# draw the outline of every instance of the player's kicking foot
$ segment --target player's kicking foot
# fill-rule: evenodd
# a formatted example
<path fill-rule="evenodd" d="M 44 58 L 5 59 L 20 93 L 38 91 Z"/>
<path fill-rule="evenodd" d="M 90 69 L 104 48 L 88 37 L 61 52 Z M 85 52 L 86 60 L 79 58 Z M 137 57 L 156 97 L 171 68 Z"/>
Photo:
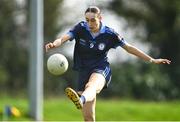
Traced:
<path fill-rule="evenodd" d="M 74 91 L 71 87 L 70 89 L 69 87 L 65 89 L 65 92 L 68 98 L 74 103 L 77 108 L 78 109 L 82 109 L 83 105 L 83 103 L 81 101 L 79 95 L 75 92 L 77 91 Z"/>

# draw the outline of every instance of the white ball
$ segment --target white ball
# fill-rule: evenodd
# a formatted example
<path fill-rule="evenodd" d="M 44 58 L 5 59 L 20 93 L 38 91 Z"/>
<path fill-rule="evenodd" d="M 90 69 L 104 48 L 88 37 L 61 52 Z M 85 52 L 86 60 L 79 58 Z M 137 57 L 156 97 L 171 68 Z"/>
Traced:
<path fill-rule="evenodd" d="M 64 55 L 60 54 L 56 53 L 58 54 L 54 54 L 49 57 L 47 61 L 47 68 L 50 73 L 54 75 L 61 75 L 67 71 L 68 67 L 68 61 Z"/>

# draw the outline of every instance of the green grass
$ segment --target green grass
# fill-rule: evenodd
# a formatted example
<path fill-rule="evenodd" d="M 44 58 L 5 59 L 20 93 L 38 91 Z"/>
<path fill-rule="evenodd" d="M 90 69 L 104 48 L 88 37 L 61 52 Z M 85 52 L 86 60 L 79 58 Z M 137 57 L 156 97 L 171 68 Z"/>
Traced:
<path fill-rule="evenodd" d="M 180 120 L 180 115 L 179 117 L 180 109 L 180 101 L 164 102 L 152 102 L 124 100 L 120 100 L 116 99 L 115 100 L 109 99 L 98 99 L 97 102 L 96 115 L 96 119 L 100 121 L 125 121 L 129 120 L 130 121 L 134 120 L 141 121 L 149 121 L 147 120 L 157 121 L 161 120 L 162 121 L 167 121 Z M 63 97 L 64 98 L 51 98 L 45 99 L 44 104 L 44 120 L 49 121 L 47 120 L 65 121 L 72 120 L 79 121 L 83 120 L 81 113 L 81 111 L 77 110 L 73 104 L 67 98 Z M 32 120 L 27 116 L 28 114 L 28 101 L 25 99 L 20 98 L 0 97 L 0 111 L 2 112 L 3 109 L 5 105 L 8 105 L 15 106 L 22 112 L 22 116 L 18 118 L 12 117 L 11 116 L 8 120 L 14 121 L 12 120 L 22 121 L 20 120 L 27 121 Z M 0 122 L 2 119 L 2 115 L 0 115 Z"/>

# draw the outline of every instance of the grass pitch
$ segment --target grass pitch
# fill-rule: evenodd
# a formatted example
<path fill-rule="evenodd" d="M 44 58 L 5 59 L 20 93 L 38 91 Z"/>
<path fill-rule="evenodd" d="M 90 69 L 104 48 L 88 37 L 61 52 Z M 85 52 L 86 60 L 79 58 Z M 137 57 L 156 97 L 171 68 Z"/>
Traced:
<path fill-rule="evenodd" d="M 96 120 L 99 121 L 134 121 L 132 120 L 141 121 L 172 121 L 177 120 L 175 121 L 180 121 L 180 115 L 179 117 L 180 109 L 180 101 L 162 102 L 156 102 L 127 100 L 113 99 L 99 99 L 98 97 L 97 101 L 96 114 Z M 82 114 L 81 116 L 81 111 L 76 109 L 76 108 L 71 101 L 69 101 L 66 97 L 62 97 L 60 98 L 49 98 L 44 100 L 44 111 L 43 115 L 45 121 L 83 121 Z M 17 98 L 13 97 L 1 97 L 0 102 L 0 121 L 4 119 L 11 121 L 15 120 L 18 121 L 29 121 L 33 120 L 28 117 L 28 103 L 27 99 L 20 97 Z M 3 115 L 3 110 L 6 105 L 14 106 L 18 108 L 21 112 L 21 116 L 19 117 L 14 117 L 4 118 Z"/>

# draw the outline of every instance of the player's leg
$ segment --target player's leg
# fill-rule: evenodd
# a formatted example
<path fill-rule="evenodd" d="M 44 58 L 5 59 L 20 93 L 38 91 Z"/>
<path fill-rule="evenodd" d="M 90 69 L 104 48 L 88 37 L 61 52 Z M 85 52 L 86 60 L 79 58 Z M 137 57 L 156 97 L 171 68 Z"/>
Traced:
<path fill-rule="evenodd" d="M 92 73 L 87 84 L 86 83 L 85 89 L 82 94 L 83 97 L 84 95 L 86 102 L 88 102 L 94 100 L 96 98 L 96 94 L 100 92 L 103 88 L 106 82 L 106 80 L 104 76 L 102 74 L 94 72 L 95 73 Z"/>
<path fill-rule="evenodd" d="M 94 71 L 90 76 L 88 82 L 86 83 L 84 91 L 82 90 L 83 91 L 81 97 L 79 97 L 75 91 L 71 89 L 66 90 L 71 92 L 66 92 L 66 93 L 68 96 L 74 103 L 78 109 L 84 108 L 82 110 L 84 118 L 87 122 L 87 120 L 91 121 L 95 121 L 95 112 L 96 98 L 96 94 L 100 92 L 103 88 L 105 86 L 106 88 L 109 84 L 111 79 L 111 72 L 110 67 L 107 66 L 102 68 L 94 70 Z M 84 81 L 86 80 L 81 80 Z M 83 78 L 82 76 L 81 78 Z M 80 79 L 79 81 L 81 81 Z M 79 106 L 80 104 L 80 108 Z M 68 94 L 69 93 L 71 94 Z"/>
<path fill-rule="evenodd" d="M 96 98 L 96 94 L 100 92 L 104 86 L 105 82 L 105 78 L 102 74 L 98 73 L 92 73 L 86 85 L 85 84 L 85 89 L 84 91 L 80 91 L 77 93 L 81 95 L 81 97 L 79 98 L 85 97 L 85 102 L 82 108 L 82 110 L 83 116 L 85 121 L 95 121 L 95 114 Z"/>
<path fill-rule="evenodd" d="M 82 92 L 82 96 L 84 96 L 86 101 L 84 105 L 83 106 L 83 114 L 85 121 L 95 121 L 95 114 L 96 98 L 96 94 L 100 93 L 100 91 L 104 88 L 102 87 L 107 87 L 109 84 L 111 80 L 111 71 L 110 67 L 107 66 L 102 68 L 101 67 L 95 70 L 94 69 L 94 73 L 92 73 L 87 84 L 86 84 L 84 92 Z"/>
<path fill-rule="evenodd" d="M 105 82 L 105 78 L 102 74 L 98 73 L 92 73 L 87 84 L 86 83 L 85 89 L 82 93 L 81 97 L 84 96 L 86 101 L 84 105 L 83 106 L 82 113 L 83 111 L 84 120 L 87 121 L 95 121 L 95 114 L 96 98 L 96 94 L 100 92 L 103 88 L 105 84 L 106 80 Z"/>
<path fill-rule="evenodd" d="M 87 102 L 83 105 L 82 114 L 83 112 L 84 121 L 95 121 L 95 111 L 96 101 L 96 97 L 94 100 Z"/>

